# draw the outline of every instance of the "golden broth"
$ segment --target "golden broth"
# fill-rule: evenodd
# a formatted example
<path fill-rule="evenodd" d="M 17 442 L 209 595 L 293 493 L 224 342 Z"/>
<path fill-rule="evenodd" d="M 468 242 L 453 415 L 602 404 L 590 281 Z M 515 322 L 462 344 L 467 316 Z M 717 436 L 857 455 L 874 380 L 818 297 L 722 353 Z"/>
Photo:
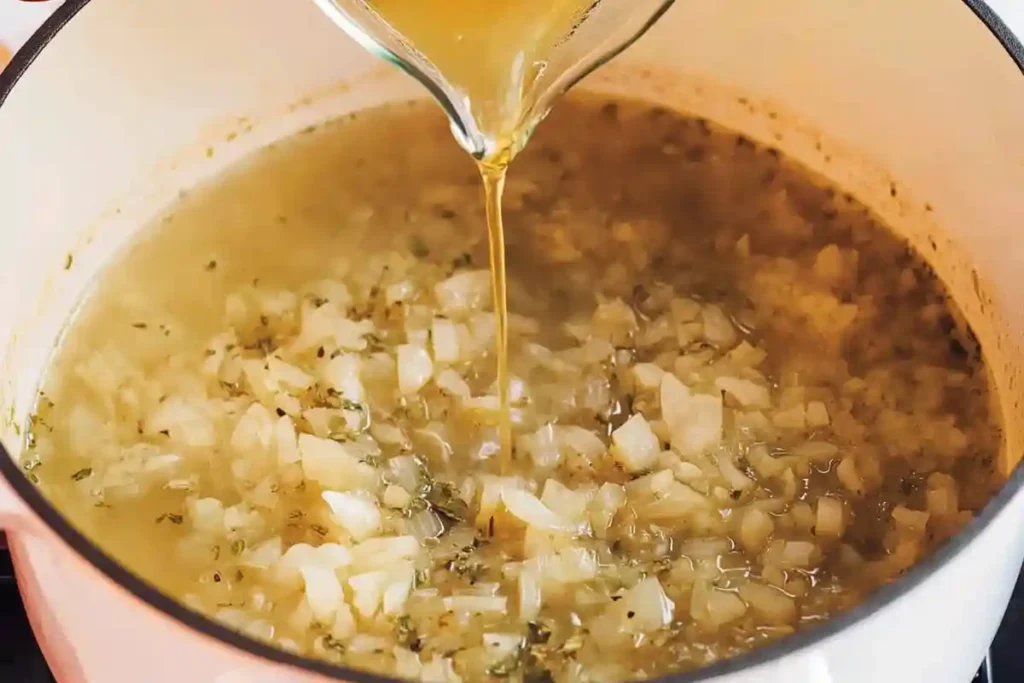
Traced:
<path fill-rule="evenodd" d="M 484 209 L 475 164 L 455 145 L 438 145 L 448 124 L 428 106 L 394 105 L 349 117 L 279 143 L 184 198 L 111 265 L 72 322 L 42 388 L 24 462 L 51 500 L 107 552 L 170 595 L 251 635 L 304 654 L 375 671 L 430 679 L 621 680 L 691 669 L 785 635 L 847 609 L 958 531 L 1002 481 L 993 469 L 1002 443 L 980 350 L 928 266 L 858 203 L 766 148 L 705 122 L 639 103 L 570 96 L 543 125 L 509 174 L 506 209 L 515 470 L 503 473 L 497 454 L 497 402 Z"/>
<path fill-rule="evenodd" d="M 370 6 L 434 65 L 443 77 L 467 95 L 475 118 L 484 133 L 499 141 L 515 138 L 524 107 L 530 105 L 531 87 L 540 75 L 557 46 L 587 14 L 594 0 L 517 0 L 513 2 L 481 2 L 477 0 L 371 0 Z"/>

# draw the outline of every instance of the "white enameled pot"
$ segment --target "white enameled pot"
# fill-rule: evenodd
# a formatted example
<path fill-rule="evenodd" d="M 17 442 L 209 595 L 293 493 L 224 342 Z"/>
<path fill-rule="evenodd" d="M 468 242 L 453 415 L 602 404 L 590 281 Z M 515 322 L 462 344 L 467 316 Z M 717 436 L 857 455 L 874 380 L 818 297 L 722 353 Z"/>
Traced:
<path fill-rule="evenodd" d="M 0 76 L 0 407 L 7 456 L 0 456 L 0 521 L 6 529 L 30 617 L 48 660 L 62 683 L 254 683 L 380 679 L 299 658 L 259 645 L 185 610 L 109 560 L 46 503 L 16 465 L 22 447 L 14 426 L 24 420 L 54 341 L 89 282 L 136 230 L 185 188 L 211 176 L 261 145 L 318 121 L 389 100 L 424 96 L 416 84 L 365 54 L 305 0 L 66 0 Z M 860 0 L 853 2 L 790 0 L 681 0 L 645 38 L 581 87 L 644 98 L 713 119 L 774 146 L 851 191 L 914 243 L 953 289 L 989 356 L 1006 424 L 1008 485 L 954 542 L 849 613 L 779 643 L 674 680 L 755 683 L 964 683 L 970 679 L 1001 618 L 1024 555 L 1024 469 L 1016 466 L 1024 444 L 1024 122 L 1024 49 L 979 0 Z"/>

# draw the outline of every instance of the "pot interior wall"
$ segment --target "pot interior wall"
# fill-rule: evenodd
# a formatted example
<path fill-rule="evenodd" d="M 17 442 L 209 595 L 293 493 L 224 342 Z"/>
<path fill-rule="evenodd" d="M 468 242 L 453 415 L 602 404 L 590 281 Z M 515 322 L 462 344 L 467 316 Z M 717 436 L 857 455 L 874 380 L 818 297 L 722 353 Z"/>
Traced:
<path fill-rule="evenodd" d="M 994 39 L 959 0 L 864 0 L 859 3 L 807 3 L 800 0 L 700 2 L 681 0 L 653 32 L 619 60 L 590 78 L 584 87 L 651 100 L 709 118 L 774 146 L 855 194 L 918 247 L 956 294 L 990 359 L 1007 425 L 1007 470 L 1020 458 L 1024 353 L 1016 341 L 1024 331 L 1024 310 L 1013 304 L 1024 247 L 1015 237 L 1024 215 L 1018 188 L 1024 185 L 1024 137 L 1016 133 L 1024 116 L 1024 78 Z M 423 95 L 415 85 L 364 55 L 308 4 L 267 0 L 178 0 L 102 0 L 87 4 L 37 60 L 0 110 L 0 172 L 11 199 L 3 207 L 6 248 L 0 256 L 0 341 L 0 409 L 7 418 L 3 441 L 17 458 L 20 443 L 16 429 L 27 413 L 51 348 L 89 283 L 131 235 L 182 189 L 194 185 L 266 143 L 315 122 L 385 101 Z M 62 116 L 40 117 L 40 111 L 61 111 Z"/>

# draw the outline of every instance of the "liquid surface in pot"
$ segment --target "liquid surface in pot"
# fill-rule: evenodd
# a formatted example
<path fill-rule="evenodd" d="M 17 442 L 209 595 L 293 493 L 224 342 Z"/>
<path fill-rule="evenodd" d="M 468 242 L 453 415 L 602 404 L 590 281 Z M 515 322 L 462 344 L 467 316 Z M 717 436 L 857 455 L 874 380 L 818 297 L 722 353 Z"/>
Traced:
<path fill-rule="evenodd" d="M 696 668 L 828 619 L 901 573 L 960 529 L 1002 483 L 994 468 L 1002 442 L 981 353 L 930 268 L 851 197 L 817 182 L 776 152 L 702 121 L 641 104 L 577 96 L 562 102 L 511 170 L 507 191 L 511 396 L 516 455 L 512 473 L 500 468 L 490 281 L 478 172 L 447 134 L 446 121 L 428 105 L 396 105 L 350 117 L 277 144 L 182 199 L 103 274 L 58 348 L 30 425 L 25 467 L 59 509 L 121 563 L 196 610 L 277 647 L 355 667 L 424 680 L 618 681 Z"/>

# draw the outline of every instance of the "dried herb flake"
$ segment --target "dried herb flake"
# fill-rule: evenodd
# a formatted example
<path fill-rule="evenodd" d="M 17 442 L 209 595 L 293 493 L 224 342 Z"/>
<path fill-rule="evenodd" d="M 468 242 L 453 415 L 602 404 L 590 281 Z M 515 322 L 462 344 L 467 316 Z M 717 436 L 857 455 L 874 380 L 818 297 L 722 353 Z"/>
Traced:
<path fill-rule="evenodd" d="M 71 477 L 74 481 L 81 481 L 91 476 L 93 472 L 92 468 L 87 467 L 79 470 L 72 474 Z"/>

